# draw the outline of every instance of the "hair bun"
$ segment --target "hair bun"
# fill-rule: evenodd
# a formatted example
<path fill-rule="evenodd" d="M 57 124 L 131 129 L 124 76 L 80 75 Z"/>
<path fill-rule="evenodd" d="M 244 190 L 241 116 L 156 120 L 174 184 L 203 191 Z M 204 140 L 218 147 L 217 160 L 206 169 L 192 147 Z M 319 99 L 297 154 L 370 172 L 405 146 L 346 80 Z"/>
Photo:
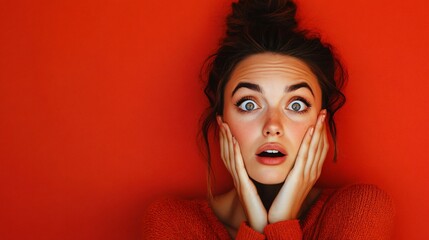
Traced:
<path fill-rule="evenodd" d="M 250 31 L 267 28 L 280 28 L 285 31 L 294 31 L 297 27 L 297 22 L 295 18 L 296 12 L 296 6 L 294 2 L 290 0 L 240 0 L 237 2 L 232 4 L 232 12 L 227 19 L 227 35 L 231 36 L 234 35 L 239 34 L 243 31 L 250 30 Z"/>

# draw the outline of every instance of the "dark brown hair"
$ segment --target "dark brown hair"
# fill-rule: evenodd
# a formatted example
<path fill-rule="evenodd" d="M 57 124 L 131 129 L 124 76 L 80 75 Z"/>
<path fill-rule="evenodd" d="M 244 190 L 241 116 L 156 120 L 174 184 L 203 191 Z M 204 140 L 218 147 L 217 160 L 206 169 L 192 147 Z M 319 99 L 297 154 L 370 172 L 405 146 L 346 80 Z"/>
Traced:
<path fill-rule="evenodd" d="M 326 109 L 330 132 L 334 143 L 334 161 L 336 157 L 337 150 L 336 141 L 336 126 L 333 118 L 335 113 L 345 102 L 345 97 L 341 91 L 347 77 L 346 71 L 339 60 L 333 52 L 331 45 L 324 43 L 318 35 L 304 29 L 299 29 L 295 17 L 297 8 L 294 2 L 289 0 L 240 0 L 232 4 L 232 12 L 226 19 L 227 28 L 225 37 L 221 40 L 220 45 L 216 52 L 207 58 L 206 63 L 203 68 L 207 75 L 205 93 L 209 101 L 209 106 L 201 117 L 201 131 L 207 155 L 209 178 L 210 185 L 211 161 L 211 155 L 209 143 L 209 132 L 211 128 L 217 129 L 215 122 L 216 115 L 223 115 L 224 89 L 235 67 L 238 63 L 251 55 L 268 52 L 294 57 L 306 63 L 317 78 L 322 92 L 322 109 Z"/>

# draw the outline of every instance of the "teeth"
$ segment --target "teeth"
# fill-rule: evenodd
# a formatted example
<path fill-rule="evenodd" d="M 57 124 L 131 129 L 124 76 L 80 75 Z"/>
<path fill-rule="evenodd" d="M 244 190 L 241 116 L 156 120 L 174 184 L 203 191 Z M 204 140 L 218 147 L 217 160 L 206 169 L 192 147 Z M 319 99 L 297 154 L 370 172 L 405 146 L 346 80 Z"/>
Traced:
<path fill-rule="evenodd" d="M 279 151 L 275 150 L 267 150 L 264 152 L 271 153 L 279 153 Z"/>

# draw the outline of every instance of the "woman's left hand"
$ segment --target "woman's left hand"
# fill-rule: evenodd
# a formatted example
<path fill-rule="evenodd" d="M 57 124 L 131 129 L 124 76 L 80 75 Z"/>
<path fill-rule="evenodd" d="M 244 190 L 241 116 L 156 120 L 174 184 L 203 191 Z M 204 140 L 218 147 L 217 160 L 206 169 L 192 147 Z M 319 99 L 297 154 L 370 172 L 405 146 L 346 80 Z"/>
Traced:
<path fill-rule="evenodd" d="M 308 129 L 302 142 L 296 158 L 294 166 L 288 175 L 283 186 L 269 209 L 268 218 L 268 222 L 271 223 L 287 220 L 297 219 L 300 210 L 304 201 L 321 174 L 322 167 L 328 151 L 329 145 L 326 132 L 325 124 L 326 110 L 322 110 L 319 115 L 315 126 Z"/>

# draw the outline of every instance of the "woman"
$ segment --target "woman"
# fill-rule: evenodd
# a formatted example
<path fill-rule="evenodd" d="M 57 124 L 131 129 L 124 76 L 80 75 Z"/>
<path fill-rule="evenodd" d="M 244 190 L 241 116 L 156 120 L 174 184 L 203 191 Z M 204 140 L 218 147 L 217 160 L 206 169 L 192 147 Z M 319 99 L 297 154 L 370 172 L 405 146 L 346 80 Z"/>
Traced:
<path fill-rule="evenodd" d="M 210 59 L 208 81 L 205 91 L 210 103 L 202 128 L 208 149 L 209 169 L 211 161 L 208 134 L 213 125 L 219 134 L 221 157 L 234 182 L 234 189 L 224 194 L 212 197 L 208 200 L 183 201 L 179 200 L 166 200 L 155 203 L 149 208 L 144 227 L 145 239 L 354 239 L 388 239 L 392 230 L 393 208 L 390 198 L 382 191 L 371 185 L 355 185 L 339 189 L 318 189 L 313 187 L 320 175 L 329 148 L 328 133 L 332 136 L 336 152 L 334 115 L 346 100 L 340 90 L 346 77 L 340 63 L 335 57 L 329 45 L 322 43 L 320 39 L 297 27 L 295 18 L 296 6 L 292 1 L 241 0 L 232 4 L 232 13 L 227 19 L 226 35 L 217 51 Z"/>

